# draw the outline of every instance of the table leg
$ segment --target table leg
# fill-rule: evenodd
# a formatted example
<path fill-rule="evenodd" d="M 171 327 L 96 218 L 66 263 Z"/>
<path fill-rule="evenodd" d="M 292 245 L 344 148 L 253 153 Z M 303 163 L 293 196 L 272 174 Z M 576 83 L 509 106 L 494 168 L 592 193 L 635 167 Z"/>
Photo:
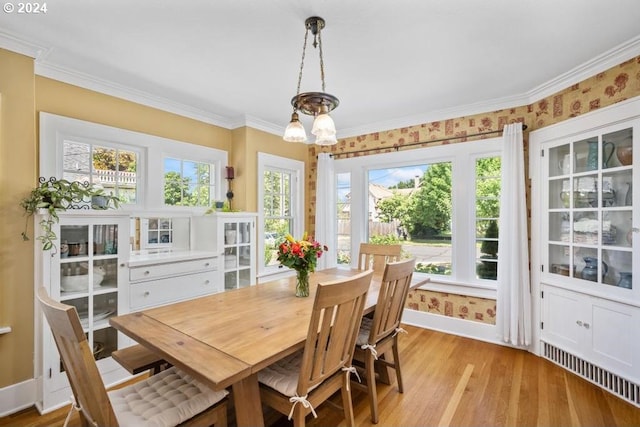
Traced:
<path fill-rule="evenodd" d="M 257 378 L 257 374 L 253 374 L 235 383 L 232 386 L 236 417 L 238 427 L 248 426 L 264 427 L 264 421 L 259 390 L 259 386 Z"/>

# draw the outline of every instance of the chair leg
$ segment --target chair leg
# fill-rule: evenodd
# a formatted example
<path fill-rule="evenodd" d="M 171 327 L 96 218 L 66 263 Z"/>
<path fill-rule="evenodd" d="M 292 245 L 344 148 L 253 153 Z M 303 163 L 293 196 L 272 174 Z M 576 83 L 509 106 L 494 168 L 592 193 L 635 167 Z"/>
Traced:
<path fill-rule="evenodd" d="M 341 390 L 343 410 L 344 410 L 344 415 L 347 426 L 351 427 L 355 427 L 355 421 L 353 409 L 352 399 L 350 389 L 350 375 L 343 375 L 343 384 Z"/>
<path fill-rule="evenodd" d="M 228 427 L 228 418 L 227 416 L 228 406 L 225 402 L 225 404 L 219 406 L 217 410 L 217 422 L 215 423 L 215 427 Z"/>
<path fill-rule="evenodd" d="M 294 407 L 294 412 L 292 418 L 294 427 L 305 427 L 306 423 L 305 419 L 306 417 L 305 410 L 302 404 L 297 404 L 295 408 Z"/>
<path fill-rule="evenodd" d="M 375 360 L 372 353 L 369 350 L 365 353 L 367 354 L 365 364 L 366 376 L 369 400 L 370 409 L 371 415 L 371 422 L 377 425 L 378 421 L 378 414 L 377 391 L 376 385 L 375 364 Z"/>
<path fill-rule="evenodd" d="M 403 385 L 401 372 L 399 355 L 398 342 L 398 337 L 397 334 L 394 338 L 393 346 L 393 351 L 394 363 L 393 365 L 396 372 L 397 381 L 398 385 L 398 389 L 400 393 L 403 393 Z"/>

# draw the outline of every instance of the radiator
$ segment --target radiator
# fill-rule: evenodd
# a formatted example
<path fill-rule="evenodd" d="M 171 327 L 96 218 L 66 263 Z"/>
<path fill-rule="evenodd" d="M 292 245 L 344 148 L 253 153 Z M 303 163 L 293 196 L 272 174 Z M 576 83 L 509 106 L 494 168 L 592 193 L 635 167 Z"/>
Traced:
<path fill-rule="evenodd" d="M 548 343 L 543 342 L 543 357 L 579 376 L 595 384 L 616 396 L 640 408 L 640 385 L 582 359 L 568 352 Z"/>

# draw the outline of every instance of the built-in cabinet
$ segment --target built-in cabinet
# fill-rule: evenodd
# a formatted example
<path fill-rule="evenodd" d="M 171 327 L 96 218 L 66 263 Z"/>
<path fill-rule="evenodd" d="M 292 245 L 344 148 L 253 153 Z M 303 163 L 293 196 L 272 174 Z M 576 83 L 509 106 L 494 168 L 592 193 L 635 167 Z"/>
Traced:
<path fill-rule="evenodd" d="M 59 219 L 52 229 L 56 236 L 52 250 L 43 251 L 40 242 L 35 243 L 35 288 L 43 284 L 53 299 L 76 307 L 83 327 L 104 382 L 108 386 L 126 379 L 131 375 L 112 359 L 111 353 L 117 349 L 131 345 L 133 341 L 108 325 L 110 317 L 196 297 L 256 284 L 256 246 L 255 235 L 256 213 L 218 213 L 202 216 L 181 215 L 174 217 L 169 215 L 137 216 L 112 210 L 106 211 L 79 209 L 58 213 Z M 37 385 L 37 406 L 40 412 L 47 412 L 68 402 L 72 394 L 53 337 L 36 301 L 35 361 Z M 36 233 L 40 232 L 40 223 L 44 214 L 35 217 Z M 131 250 L 141 240 L 141 249 Z"/>
<path fill-rule="evenodd" d="M 91 209 L 59 213 L 59 221 L 52 229 L 57 237 L 51 250 L 42 251 L 39 242 L 35 243 L 35 257 L 36 261 L 35 286 L 43 285 L 53 299 L 75 307 L 100 371 L 106 383 L 110 384 L 126 378 L 129 374 L 109 356 L 113 351 L 129 343 L 129 339 L 110 326 L 108 321 L 111 316 L 127 313 L 129 309 L 128 292 L 129 216 L 110 212 L 107 216 Z M 37 405 L 41 411 L 46 411 L 68 402 L 71 392 L 53 337 L 36 301 L 36 354 L 35 358 L 36 376 L 38 382 Z M 35 221 L 36 233 L 39 233 L 39 224 L 43 217 L 37 214 Z"/>
<path fill-rule="evenodd" d="M 535 317 L 539 319 L 539 350 L 553 360 L 558 350 L 563 356 L 555 362 L 563 365 L 567 357 L 577 357 L 580 363 L 568 363 L 567 368 L 575 371 L 574 366 L 586 363 L 593 366 L 592 373 L 600 369 L 622 381 L 629 381 L 632 388 L 640 384 L 640 257 L 640 208 L 640 166 L 633 153 L 640 149 L 640 100 L 632 100 L 530 133 L 530 167 L 532 182 L 532 276 L 535 293 Z M 580 374 L 597 383 L 589 372 Z"/>
<path fill-rule="evenodd" d="M 220 292 L 224 290 L 219 269 L 219 258 L 214 252 L 186 251 L 155 253 L 148 254 L 144 251 L 130 258 L 129 267 L 130 295 L 130 310 L 134 311 L 209 294 Z"/>
<path fill-rule="evenodd" d="M 193 232 L 193 247 L 198 250 L 218 250 L 221 258 L 221 268 L 223 272 L 224 289 L 229 290 L 254 285 L 256 281 L 256 223 L 257 213 L 248 213 L 216 212 L 211 214 L 193 218 L 192 228 Z"/>

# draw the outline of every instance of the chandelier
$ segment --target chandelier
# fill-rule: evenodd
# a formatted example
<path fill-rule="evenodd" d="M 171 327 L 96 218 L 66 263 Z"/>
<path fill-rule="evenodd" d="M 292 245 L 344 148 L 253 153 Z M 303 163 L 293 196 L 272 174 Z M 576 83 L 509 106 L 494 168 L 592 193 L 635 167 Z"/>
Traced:
<path fill-rule="evenodd" d="M 338 106 L 339 102 L 338 98 L 325 92 L 325 78 L 322 46 L 321 31 L 325 26 L 325 20 L 319 17 L 311 17 L 305 20 L 305 35 L 296 94 L 291 101 L 293 111 L 290 122 L 285 131 L 283 139 L 289 142 L 306 142 L 307 138 L 305 130 L 299 119 L 298 111 L 315 117 L 311 133 L 316 136 L 315 143 L 319 145 L 332 145 L 337 143 L 335 125 L 329 113 Z M 307 42 L 309 31 L 314 35 L 313 47 L 319 49 L 320 71 L 322 87 L 322 92 L 308 92 L 300 93 L 300 87 L 302 78 Z"/>

